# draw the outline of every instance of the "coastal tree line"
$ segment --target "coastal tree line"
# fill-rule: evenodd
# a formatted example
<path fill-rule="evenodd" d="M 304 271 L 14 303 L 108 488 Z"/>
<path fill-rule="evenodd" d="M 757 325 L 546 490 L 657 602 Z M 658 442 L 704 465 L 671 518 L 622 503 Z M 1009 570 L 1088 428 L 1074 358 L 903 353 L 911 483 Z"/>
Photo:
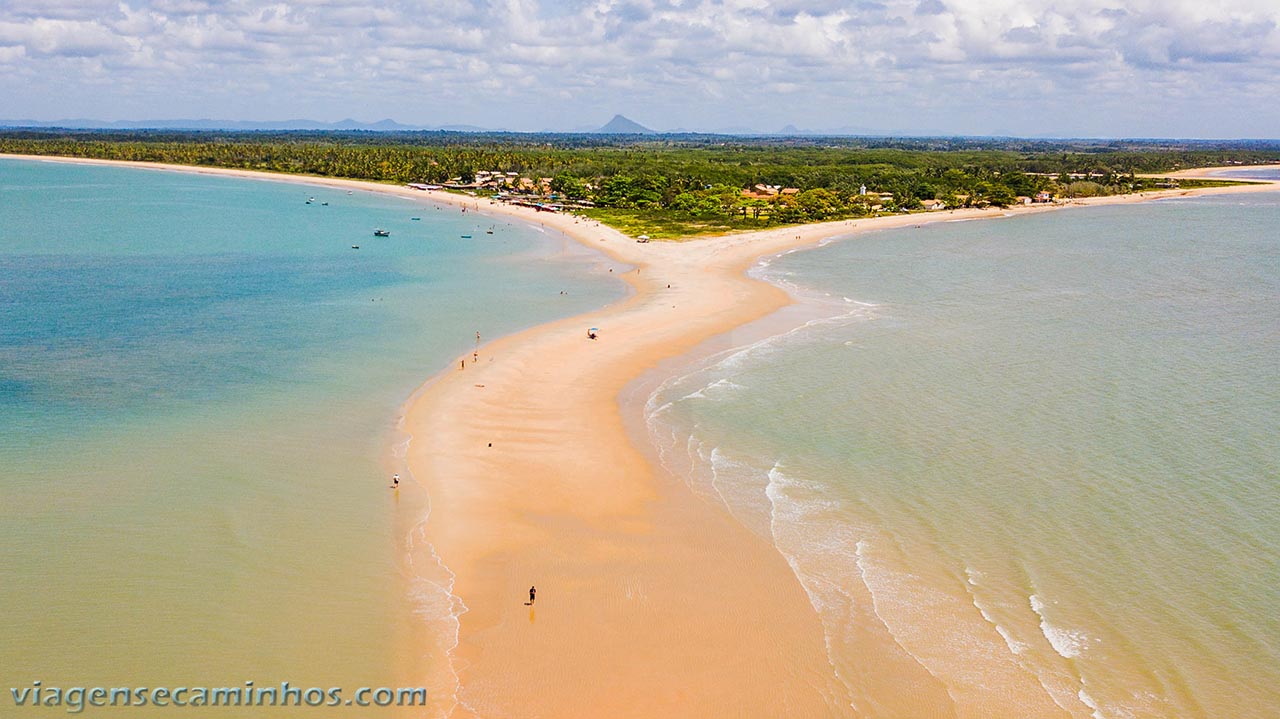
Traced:
<path fill-rule="evenodd" d="M 128 131 L 52 131 L 0 132 L 0 152 L 175 163 L 360 179 L 394 183 L 471 183 L 480 173 L 497 172 L 552 181 L 535 187 L 538 191 L 595 206 L 591 213 L 624 229 L 648 228 L 659 234 L 802 222 L 920 209 L 926 201 L 948 206 L 1005 206 L 1042 192 L 1064 198 L 1136 192 L 1168 184 L 1150 175 L 1189 167 L 1280 162 L 1280 144 L 1263 142 L 1205 143 L 998 140 L 977 138 L 749 138 L 706 136 L 629 137 L 625 136 L 449 133 Z"/>

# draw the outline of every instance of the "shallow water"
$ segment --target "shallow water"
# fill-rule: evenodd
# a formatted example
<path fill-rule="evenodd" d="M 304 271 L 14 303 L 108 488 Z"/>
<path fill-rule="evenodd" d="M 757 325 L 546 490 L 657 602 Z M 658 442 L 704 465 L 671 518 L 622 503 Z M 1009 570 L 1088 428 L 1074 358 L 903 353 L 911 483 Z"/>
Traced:
<path fill-rule="evenodd" d="M 398 494 L 387 490 L 387 448 L 395 439 L 398 409 L 416 386 L 485 339 L 600 306 L 626 291 L 605 273 L 599 257 L 539 228 L 365 192 L 124 168 L 0 160 L 0 586 L 0 688 L 33 686 L 238 686 L 244 684 L 358 688 L 399 685 L 442 656 L 405 656 L 400 648 L 419 620 L 399 558 L 403 540 L 393 522 Z M 391 230 L 389 238 L 372 237 L 375 226 Z"/>
<path fill-rule="evenodd" d="M 648 424 L 665 462 L 786 554 L 824 620 L 833 663 L 849 690 L 849 702 L 860 716 L 909 716 L 956 710 L 984 715 L 1032 716 L 1031 700 L 1079 717 L 1266 717 L 1280 706 L 1280 366 L 1280 196 L 1254 194 L 1084 209 L 982 222 L 953 223 L 865 235 L 773 259 L 760 272 L 798 293 L 815 319 L 784 334 L 726 352 L 667 383 L 650 401 Z M 903 703 L 901 677 L 922 668 L 922 680 Z"/>

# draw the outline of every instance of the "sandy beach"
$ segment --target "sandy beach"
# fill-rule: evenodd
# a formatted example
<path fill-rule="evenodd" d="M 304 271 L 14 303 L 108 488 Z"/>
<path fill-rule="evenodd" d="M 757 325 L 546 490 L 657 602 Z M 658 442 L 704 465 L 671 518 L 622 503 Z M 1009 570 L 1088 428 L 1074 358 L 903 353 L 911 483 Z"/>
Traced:
<path fill-rule="evenodd" d="M 780 289 L 744 274 L 761 256 L 815 244 L 824 238 L 927 222 L 999 217 L 1010 213 L 994 210 L 964 211 L 846 221 L 684 242 L 640 244 L 609 229 L 563 216 L 535 218 L 605 253 L 629 270 L 621 276 L 636 289 L 631 299 L 598 312 L 535 328 L 480 348 L 479 363 L 441 377 L 406 410 L 405 427 L 414 438 L 407 458 L 412 475 L 428 489 L 432 517 L 425 534 L 454 575 L 453 593 L 467 605 L 454 658 L 460 682 L 460 716 L 841 716 L 855 713 L 828 661 L 820 626 L 790 569 L 776 551 L 649 463 L 628 440 L 623 413 L 640 409 L 620 406 L 618 396 L 630 382 L 663 360 L 682 355 L 707 339 L 774 312 L 790 301 Z M 958 707 L 942 685 L 917 664 L 899 662 L 884 688 L 899 716 L 1063 716 L 1030 679 L 1010 674 L 1010 685 Z M 1105 198 L 1079 204 L 1109 204 L 1155 198 Z M 523 604 L 530 584 L 540 588 L 535 607 Z M 596 341 L 585 336 L 589 326 L 601 329 Z"/>
<path fill-rule="evenodd" d="M 137 166 L 387 193 L 511 217 L 557 231 L 603 253 L 634 293 L 614 305 L 484 343 L 418 392 L 404 409 L 403 429 L 412 438 L 404 460 L 410 480 L 423 488 L 430 510 L 416 559 L 437 558 L 447 569 L 439 579 L 464 607 L 450 664 L 426 666 L 423 684 L 456 688 L 455 717 L 855 716 L 847 691 L 828 660 L 822 626 L 787 562 L 775 549 L 649 461 L 627 432 L 627 417 L 640 411 L 618 399 L 634 379 L 726 332 L 775 312 L 792 301 L 782 289 L 745 275 L 760 258 L 834 237 L 934 222 L 1002 217 L 1079 206 L 1139 202 L 1160 198 L 1277 190 L 1276 183 L 1197 190 L 1176 190 L 1007 209 L 963 210 L 841 221 L 677 242 L 641 242 L 592 221 L 456 195 L 367 182 L 182 166 L 28 157 L 33 160 Z M 896 716 L 1067 716 L 1046 696 L 1015 678 L 986 697 L 957 697 L 918 664 L 895 663 L 883 692 Z M 538 587 L 536 604 L 527 604 L 530 584 Z M 887 654 L 866 661 L 894 662 Z"/>

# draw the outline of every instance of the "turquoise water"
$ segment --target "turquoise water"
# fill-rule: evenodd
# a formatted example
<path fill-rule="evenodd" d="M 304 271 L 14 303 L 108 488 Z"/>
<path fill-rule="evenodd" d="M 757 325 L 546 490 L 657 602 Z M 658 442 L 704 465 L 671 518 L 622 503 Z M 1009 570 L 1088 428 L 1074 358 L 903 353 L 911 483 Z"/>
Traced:
<path fill-rule="evenodd" d="M 245 682 L 325 687 L 396 686 L 441 657 L 403 654 L 416 622 L 400 560 L 403 540 L 393 522 L 398 494 L 387 491 L 388 455 L 400 406 L 421 382 L 473 348 L 477 331 L 485 339 L 599 306 L 625 294 L 597 257 L 537 228 L 371 193 L 136 169 L 0 160 L 0 578 L 0 686 L 21 688 L 39 680 L 47 686 L 237 686 Z M 375 226 L 391 230 L 389 238 L 372 237 Z"/>
<path fill-rule="evenodd" d="M 761 273 L 792 288 L 804 301 L 810 319 L 787 333 L 721 354 L 664 385 L 649 402 L 650 429 L 667 462 L 713 501 L 720 501 L 787 556 L 825 622 L 832 660 L 860 716 L 1042 715 L 1029 710 L 983 712 L 1039 693 L 1064 715 L 1084 717 L 1270 717 L 1280 708 L 1280 229 L 1280 194 L 1254 194 L 1096 208 L 869 234 L 775 259 Z M 897 705 L 881 691 L 902 667 L 925 669 L 910 706 Z"/>

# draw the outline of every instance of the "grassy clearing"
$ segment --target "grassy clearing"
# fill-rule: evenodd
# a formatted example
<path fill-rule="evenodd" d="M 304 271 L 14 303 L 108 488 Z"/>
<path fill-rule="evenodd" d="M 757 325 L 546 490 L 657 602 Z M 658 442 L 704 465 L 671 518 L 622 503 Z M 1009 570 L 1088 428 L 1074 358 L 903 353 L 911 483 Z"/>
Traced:
<path fill-rule="evenodd" d="M 647 235 L 654 239 L 675 239 L 683 237 L 713 235 L 736 231 L 760 229 L 771 226 L 759 221 L 734 221 L 724 218 L 695 218 L 683 213 L 661 210 L 596 208 L 580 211 L 585 215 L 633 237 Z"/>
<path fill-rule="evenodd" d="M 770 229 L 806 223 L 786 223 L 736 218 L 700 218 L 681 213 L 658 209 L 649 210 L 633 209 L 595 208 L 578 212 L 633 237 L 647 235 L 653 239 L 674 239 Z"/>
<path fill-rule="evenodd" d="M 1216 180 L 1200 179 L 1178 178 L 1177 183 L 1178 189 L 1189 189 L 1240 186 L 1259 184 L 1254 182 L 1234 180 Z"/>

